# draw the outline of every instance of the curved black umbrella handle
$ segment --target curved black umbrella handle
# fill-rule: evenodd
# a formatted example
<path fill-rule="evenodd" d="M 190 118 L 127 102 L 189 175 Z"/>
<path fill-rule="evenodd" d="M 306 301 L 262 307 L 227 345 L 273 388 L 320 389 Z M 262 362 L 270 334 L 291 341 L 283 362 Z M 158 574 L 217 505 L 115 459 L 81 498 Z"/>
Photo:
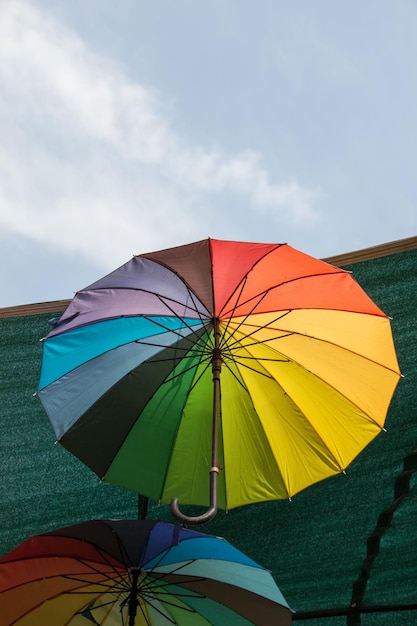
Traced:
<path fill-rule="evenodd" d="M 205 523 L 214 518 L 217 512 L 217 488 L 219 469 L 218 467 L 212 467 L 210 470 L 210 504 L 208 510 L 203 514 L 196 516 L 189 516 L 182 513 L 179 509 L 179 502 L 178 498 L 174 498 L 171 500 L 170 509 L 172 514 L 175 519 L 185 525 L 197 525 Z"/>

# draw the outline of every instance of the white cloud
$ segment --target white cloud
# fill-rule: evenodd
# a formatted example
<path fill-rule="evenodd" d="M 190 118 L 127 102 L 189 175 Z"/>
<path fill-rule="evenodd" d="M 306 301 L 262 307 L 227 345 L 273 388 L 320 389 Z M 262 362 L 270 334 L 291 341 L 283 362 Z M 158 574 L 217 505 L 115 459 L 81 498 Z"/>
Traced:
<path fill-rule="evenodd" d="M 92 52 L 79 37 L 49 15 L 26 2 L 16 0 L 3 3 L 0 15 L 0 122 L 2 126 L 2 142 L 0 146 L 0 224 L 11 232 L 80 252 L 98 262 L 115 263 L 126 259 L 126 251 L 139 252 L 158 245 L 171 245 L 211 234 L 207 209 L 222 214 L 221 194 L 239 199 L 241 207 L 247 206 L 248 216 L 255 211 L 289 223 L 310 222 L 318 218 L 314 208 L 317 191 L 303 187 L 296 179 L 274 184 L 259 154 L 248 149 L 231 155 L 220 148 L 215 150 L 193 145 L 171 127 L 168 110 L 154 91 L 147 86 L 130 81 L 120 67 Z M 197 199 L 199 211 L 194 210 Z"/>

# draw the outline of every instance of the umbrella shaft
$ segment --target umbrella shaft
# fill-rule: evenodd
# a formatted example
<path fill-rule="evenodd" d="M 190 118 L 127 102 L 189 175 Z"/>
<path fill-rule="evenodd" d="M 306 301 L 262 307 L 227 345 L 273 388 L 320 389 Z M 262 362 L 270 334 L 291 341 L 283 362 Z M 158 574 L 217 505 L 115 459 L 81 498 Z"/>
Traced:
<path fill-rule="evenodd" d="M 213 387 L 212 428 L 212 466 L 211 471 L 218 471 L 218 427 L 219 415 L 220 393 L 220 377 L 222 362 L 220 344 L 220 337 L 219 320 L 215 317 L 214 324 L 214 333 L 215 345 L 213 350 L 212 361 Z M 211 483 L 215 482 L 217 486 L 217 480 L 211 481 Z"/>
<path fill-rule="evenodd" d="M 129 626 L 135 626 L 136 617 L 138 602 L 137 594 L 138 592 L 138 588 L 139 570 L 136 568 L 132 568 L 131 572 L 132 576 L 131 583 L 131 587 L 129 595 L 128 608 L 129 622 Z"/>

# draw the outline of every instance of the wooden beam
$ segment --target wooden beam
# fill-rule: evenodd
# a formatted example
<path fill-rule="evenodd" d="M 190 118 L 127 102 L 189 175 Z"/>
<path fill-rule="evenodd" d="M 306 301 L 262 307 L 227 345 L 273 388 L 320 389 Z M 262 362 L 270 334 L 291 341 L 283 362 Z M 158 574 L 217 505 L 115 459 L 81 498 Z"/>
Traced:
<path fill-rule="evenodd" d="M 395 241 L 371 247 L 357 251 L 334 256 L 323 259 L 325 261 L 339 267 L 359 262 L 366 261 L 403 252 L 417 248 L 417 236 Z"/>

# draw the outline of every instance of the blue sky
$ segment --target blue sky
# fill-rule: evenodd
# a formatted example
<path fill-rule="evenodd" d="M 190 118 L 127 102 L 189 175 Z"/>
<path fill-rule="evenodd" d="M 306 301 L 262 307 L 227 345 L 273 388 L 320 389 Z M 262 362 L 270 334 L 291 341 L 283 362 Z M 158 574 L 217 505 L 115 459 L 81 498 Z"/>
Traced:
<path fill-rule="evenodd" d="M 0 234 L 1 278 L 0 307 L 66 298 L 129 259 L 132 255 L 206 238 L 283 242 L 321 258 L 412 236 L 417 232 L 416 148 L 417 142 L 417 2 L 413 0 L 297 0 L 213 0 L 206 2 L 194 0 L 2 0 L 0 15 Z"/>

